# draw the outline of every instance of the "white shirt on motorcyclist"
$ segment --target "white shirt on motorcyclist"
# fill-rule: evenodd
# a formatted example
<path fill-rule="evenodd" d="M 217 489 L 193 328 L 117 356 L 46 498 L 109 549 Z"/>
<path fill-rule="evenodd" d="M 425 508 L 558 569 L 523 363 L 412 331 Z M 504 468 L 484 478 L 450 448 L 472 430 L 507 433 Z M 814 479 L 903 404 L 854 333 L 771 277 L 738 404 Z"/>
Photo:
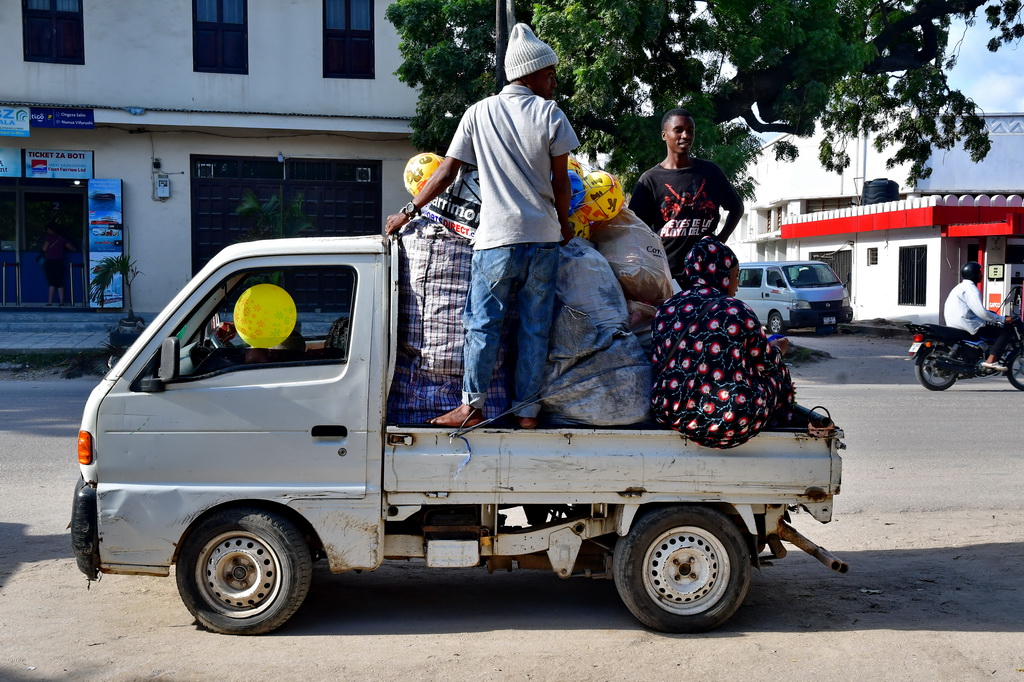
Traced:
<path fill-rule="evenodd" d="M 965 278 L 959 285 L 952 290 L 945 301 L 944 310 L 944 317 L 946 326 L 962 329 L 973 334 L 987 324 L 999 325 L 1004 321 L 1002 316 L 985 308 L 977 284 Z"/>

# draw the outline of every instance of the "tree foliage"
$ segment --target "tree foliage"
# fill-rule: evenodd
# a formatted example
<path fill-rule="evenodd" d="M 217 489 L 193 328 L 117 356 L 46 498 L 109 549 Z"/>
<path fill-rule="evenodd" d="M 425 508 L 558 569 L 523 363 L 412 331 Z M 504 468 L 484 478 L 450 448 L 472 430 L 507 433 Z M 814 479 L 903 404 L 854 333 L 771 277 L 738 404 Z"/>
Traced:
<path fill-rule="evenodd" d="M 610 153 L 609 168 L 628 182 L 665 156 L 659 133 L 661 113 L 675 106 L 687 106 L 697 122 L 696 155 L 715 160 L 748 194 L 753 190 L 743 171 L 759 153 L 762 134 L 789 133 L 806 138 L 820 125 L 826 134 L 818 154 L 825 169 L 841 170 L 850 164 L 845 144 L 866 131 L 874 136 L 877 147 L 894 149 L 890 164 L 910 163 L 910 184 L 931 174 L 926 162 L 934 149 L 949 149 L 961 141 L 976 162 L 986 156 L 990 144 L 976 103 L 949 87 L 946 74 L 955 63 L 957 44 L 950 36 L 951 21 L 959 17 L 972 30 L 991 30 L 993 51 L 1024 36 L 1021 1 L 949 0 L 782 0 L 768 3 L 757 0 L 543 0 L 516 8 L 517 20 L 529 23 L 560 57 L 558 100 L 577 130 L 585 151 Z M 404 61 L 397 73 L 402 81 L 421 88 L 411 142 L 421 150 L 443 153 L 462 113 L 472 103 L 495 92 L 494 3 L 489 0 L 398 0 L 387 9 L 387 17 L 398 29 Z M 776 144 L 776 156 L 794 158 L 794 144 Z M 981 27 L 974 14 L 985 15 Z"/>

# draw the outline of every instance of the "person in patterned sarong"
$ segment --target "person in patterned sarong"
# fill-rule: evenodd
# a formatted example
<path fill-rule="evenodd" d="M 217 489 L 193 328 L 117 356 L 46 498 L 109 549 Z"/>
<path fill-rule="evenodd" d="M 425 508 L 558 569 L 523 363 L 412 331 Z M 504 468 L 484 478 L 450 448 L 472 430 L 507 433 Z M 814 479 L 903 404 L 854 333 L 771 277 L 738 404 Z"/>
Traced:
<path fill-rule="evenodd" d="M 755 313 L 743 302 L 735 298 L 739 269 L 738 260 L 730 248 L 711 237 L 703 237 L 686 256 L 685 273 L 691 286 L 665 301 L 652 323 L 653 338 L 652 357 L 655 378 L 652 393 L 652 407 L 656 421 L 679 431 L 702 446 L 723 449 L 741 445 L 771 424 L 786 424 L 792 421 L 795 394 L 791 378 L 782 358 L 789 344 L 784 337 L 769 342 Z"/>

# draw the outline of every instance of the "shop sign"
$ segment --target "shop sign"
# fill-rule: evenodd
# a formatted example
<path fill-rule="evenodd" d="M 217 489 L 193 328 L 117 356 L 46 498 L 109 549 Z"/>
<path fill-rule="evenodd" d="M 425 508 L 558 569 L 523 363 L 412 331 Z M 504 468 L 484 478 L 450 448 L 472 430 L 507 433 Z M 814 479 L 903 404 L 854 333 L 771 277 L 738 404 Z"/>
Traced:
<path fill-rule="evenodd" d="M 91 129 L 95 127 L 93 109 L 71 109 L 31 107 L 31 126 L 38 128 L 66 128 Z"/>
<path fill-rule="evenodd" d="M 28 137 L 30 134 L 30 118 L 29 109 L 25 107 L 10 107 L 0 106 L 0 136 Z"/>
<path fill-rule="evenodd" d="M 0 148 L 0 177 L 21 177 L 22 170 L 21 153 L 21 149 L 9 148 Z"/>
<path fill-rule="evenodd" d="M 32 178 L 91 178 L 93 170 L 93 152 L 89 151 L 54 150 L 41 150 L 25 149 L 25 177 Z"/>

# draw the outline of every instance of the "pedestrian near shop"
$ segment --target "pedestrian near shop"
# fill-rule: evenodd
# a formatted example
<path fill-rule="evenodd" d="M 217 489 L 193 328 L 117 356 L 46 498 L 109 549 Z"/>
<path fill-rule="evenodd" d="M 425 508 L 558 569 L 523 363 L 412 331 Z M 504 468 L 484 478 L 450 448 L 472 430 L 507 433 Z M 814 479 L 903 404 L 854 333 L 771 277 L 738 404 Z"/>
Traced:
<path fill-rule="evenodd" d="M 46 228 L 43 246 L 40 254 L 48 287 L 48 296 L 46 306 L 52 306 L 55 292 L 57 294 L 59 305 L 65 306 L 64 294 L 65 256 L 66 251 L 76 251 L 75 247 L 59 232 L 59 226 L 55 223 L 49 223 Z"/>

